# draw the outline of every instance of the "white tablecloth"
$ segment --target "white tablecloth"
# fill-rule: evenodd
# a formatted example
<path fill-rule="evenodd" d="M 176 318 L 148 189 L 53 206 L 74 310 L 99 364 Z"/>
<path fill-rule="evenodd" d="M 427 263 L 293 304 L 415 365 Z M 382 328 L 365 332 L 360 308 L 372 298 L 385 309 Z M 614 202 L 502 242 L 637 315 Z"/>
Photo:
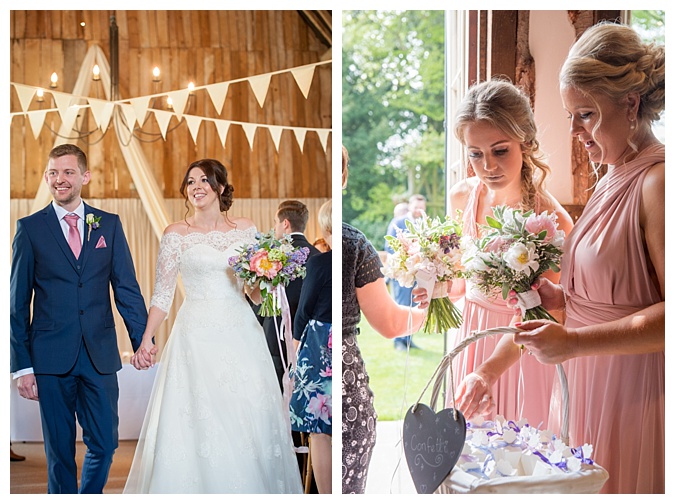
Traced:
<path fill-rule="evenodd" d="M 119 390 L 120 394 L 118 406 L 119 418 L 119 439 L 137 439 L 141 428 L 158 365 L 145 371 L 139 371 L 129 364 L 125 364 L 118 374 Z M 12 380 L 10 375 L 11 386 L 10 401 L 10 407 L 11 441 L 19 442 L 24 441 L 43 441 L 39 408 L 38 402 L 24 399 L 19 395 L 15 380 Z M 78 423 L 77 428 L 78 440 L 81 440 L 82 431 Z"/>

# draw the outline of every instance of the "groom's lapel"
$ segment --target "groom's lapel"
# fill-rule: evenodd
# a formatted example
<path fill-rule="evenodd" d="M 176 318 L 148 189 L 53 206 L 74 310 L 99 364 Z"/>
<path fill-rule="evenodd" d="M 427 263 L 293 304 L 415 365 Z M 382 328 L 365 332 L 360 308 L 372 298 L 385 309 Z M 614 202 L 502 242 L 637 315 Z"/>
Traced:
<path fill-rule="evenodd" d="M 89 227 L 86 223 L 86 216 L 90 213 L 94 213 L 94 209 L 86 204 L 84 204 L 85 214 L 85 219 L 84 232 L 82 253 L 81 266 L 81 270 L 83 271 L 85 267 L 87 261 L 90 255 L 93 246 L 90 242 L 91 237 L 89 231 Z"/>
<path fill-rule="evenodd" d="M 42 212 L 46 226 L 52 234 L 56 242 L 61 249 L 67 260 L 77 272 L 77 264 L 73 253 L 63 233 L 61 226 L 51 203 L 41 211 Z"/>

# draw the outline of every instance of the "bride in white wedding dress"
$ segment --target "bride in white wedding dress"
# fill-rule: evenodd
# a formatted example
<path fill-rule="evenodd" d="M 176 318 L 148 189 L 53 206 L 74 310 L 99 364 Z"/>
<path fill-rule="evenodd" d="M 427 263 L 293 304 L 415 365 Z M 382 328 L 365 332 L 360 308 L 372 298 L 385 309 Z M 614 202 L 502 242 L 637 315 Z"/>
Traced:
<path fill-rule="evenodd" d="M 194 216 L 168 226 L 160 243 L 154 290 L 143 342 L 130 361 L 138 369 L 146 369 L 153 364 L 157 348 L 151 339 L 171 306 L 179 271 L 186 291 L 186 297 L 178 313 L 158 370 L 124 493 L 302 493 L 302 484 L 284 409 L 274 368 L 262 329 L 244 296 L 243 288 L 227 261 L 241 245 L 254 242 L 256 231 L 253 222 L 244 218 L 228 218 L 222 214 L 231 206 L 233 188 L 228 183 L 225 167 L 216 160 L 205 159 L 191 163 L 180 190 L 194 208 Z M 258 290 L 247 293 L 255 300 L 260 296 Z"/>

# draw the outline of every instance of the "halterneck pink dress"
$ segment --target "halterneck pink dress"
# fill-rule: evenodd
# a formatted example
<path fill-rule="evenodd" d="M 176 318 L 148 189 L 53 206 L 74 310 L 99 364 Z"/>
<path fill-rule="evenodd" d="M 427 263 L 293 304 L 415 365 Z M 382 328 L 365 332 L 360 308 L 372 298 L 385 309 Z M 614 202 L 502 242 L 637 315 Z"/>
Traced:
<path fill-rule="evenodd" d="M 493 394 L 496 404 L 496 414 L 501 414 L 508 420 L 518 421 L 524 417 L 530 425 L 544 429 L 548 427 L 549 408 L 553 383 L 557 378 L 555 367 L 541 364 L 531 355 L 523 354 L 519 362 L 510 367 L 493 386 Z M 507 306 L 500 293 L 489 297 L 484 294 L 474 285 L 467 281 L 462 325 L 457 331 L 455 346 L 475 331 L 510 325 L 514 316 L 514 310 Z M 472 372 L 492 354 L 502 335 L 485 337 L 470 345 L 453 360 L 453 372 L 456 389 L 464 377 Z M 478 237 L 479 230 L 477 220 L 478 201 L 483 185 L 480 181 L 471 192 L 463 213 L 463 236 Z M 446 407 L 452 407 L 452 395 L 449 390 L 446 399 Z"/>
<path fill-rule="evenodd" d="M 663 493 L 665 489 L 665 353 L 659 352 L 649 354 L 597 356 L 576 358 L 565 363 L 569 386 L 569 417 L 570 441 L 571 445 L 592 444 L 594 449 L 592 458 L 609 472 L 609 479 L 603 488 L 602 493 Z M 566 326 L 579 327 L 617 320 L 664 300 L 649 274 L 639 219 L 642 184 L 649 167 L 665 161 L 665 147 L 659 143 L 644 150 L 639 157 L 623 166 L 611 167 L 601 180 L 565 244 L 560 281 L 568 297 Z"/>

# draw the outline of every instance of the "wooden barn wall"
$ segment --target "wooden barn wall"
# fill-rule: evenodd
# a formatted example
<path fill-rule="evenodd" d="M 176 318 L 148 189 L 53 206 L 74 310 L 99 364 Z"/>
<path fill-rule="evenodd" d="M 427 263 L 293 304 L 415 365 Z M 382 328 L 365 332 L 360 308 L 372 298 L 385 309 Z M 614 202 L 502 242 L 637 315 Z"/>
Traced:
<path fill-rule="evenodd" d="M 119 32 L 120 98 L 129 98 L 182 89 L 191 81 L 198 86 L 273 72 L 320 61 L 329 48 L 319 40 L 297 11 L 10 11 L 11 63 L 10 78 L 12 82 L 48 88 L 50 76 L 55 70 L 59 78 L 57 91 L 71 92 L 83 59 L 90 46 L 97 43 L 110 59 L 109 28 L 111 14 L 115 14 Z M 143 149 L 166 198 L 180 198 L 178 189 L 185 169 L 194 160 L 207 157 L 219 159 L 229 165 L 236 198 L 325 198 L 331 196 L 331 135 L 325 153 L 316 134 L 308 131 L 302 152 L 290 130 L 283 131 L 277 152 L 267 129 L 259 128 L 251 148 L 242 127 L 232 124 L 224 148 L 212 121 L 203 121 L 195 144 L 186 124 L 179 124 L 175 115 L 170 123 L 166 141 L 147 141 L 153 137 L 144 137 Z M 331 129 L 331 64 L 317 66 L 307 100 L 289 72 L 272 76 L 267 97 L 261 109 L 247 81 L 231 84 L 222 112 L 218 115 L 205 89 L 195 91 L 195 99 L 185 113 L 229 120 L 273 125 Z M 47 127 L 57 132 L 61 121 L 56 113 L 49 113 L 39 138 L 34 138 L 28 120 L 20 115 L 12 119 L 10 133 L 10 198 L 33 198 L 41 182 L 49 151 L 53 147 L 55 136 Z M 92 182 L 82 190 L 85 198 L 136 198 L 137 194 L 121 153 L 112 124 L 105 136 L 95 133 L 86 141 L 76 141 L 89 156 Z M 143 128 L 161 138 L 155 119 L 151 114 Z M 161 68 L 161 82 L 155 88 L 151 78 L 154 66 Z M 11 111 L 20 111 L 18 97 L 11 89 Z M 88 111 L 83 129 L 90 130 L 96 126 Z M 89 96 L 96 97 L 94 86 Z"/>

